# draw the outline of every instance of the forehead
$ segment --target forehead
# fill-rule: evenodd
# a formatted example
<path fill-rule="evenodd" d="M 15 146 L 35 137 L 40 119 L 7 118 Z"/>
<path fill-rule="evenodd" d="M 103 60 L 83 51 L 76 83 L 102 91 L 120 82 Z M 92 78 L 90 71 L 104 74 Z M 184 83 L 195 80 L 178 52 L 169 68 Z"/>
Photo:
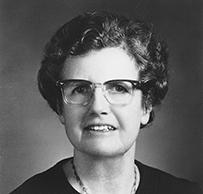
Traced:
<path fill-rule="evenodd" d="M 138 73 L 137 65 L 134 59 L 127 54 L 123 49 L 119 48 L 107 48 L 97 51 L 92 51 L 87 54 L 83 56 L 79 56 L 68 58 L 66 60 L 64 64 L 63 73 L 62 72 L 63 79 L 86 79 L 92 81 L 104 81 L 112 79 L 138 79 Z"/>

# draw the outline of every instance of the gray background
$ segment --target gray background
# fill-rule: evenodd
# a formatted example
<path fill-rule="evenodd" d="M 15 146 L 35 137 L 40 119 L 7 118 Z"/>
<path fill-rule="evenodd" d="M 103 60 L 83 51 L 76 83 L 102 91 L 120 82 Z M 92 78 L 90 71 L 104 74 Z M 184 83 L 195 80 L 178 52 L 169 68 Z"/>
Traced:
<path fill-rule="evenodd" d="M 203 186 L 203 134 L 202 129 L 203 103 L 202 94 L 203 90 L 202 77 L 203 72 L 202 41 L 203 34 L 202 17 L 203 8 L 201 0 L 101 0 L 0 0 L 0 7 L 0 172 L 0 193 L 8 193 L 29 177 L 52 166 L 59 160 L 72 155 L 72 148 L 66 137 L 63 127 L 58 120 L 57 115 L 52 112 L 37 90 L 36 81 L 36 75 L 42 55 L 44 45 L 54 32 L 64 23 L 76 15 L 86 11 L 106 10 L 120 12 L 133 19 L 138 18 L 154 23 L 158 32 L 166 41 L 170 48 L 170 61 L 171 73 L 170 90 L 161 108 L 158 112 L 154 124 L 149 128 L 141 130 L 138 143 L 136 157 L 143 162 L 171 173 L 177 176 L 196 181 Z"/>

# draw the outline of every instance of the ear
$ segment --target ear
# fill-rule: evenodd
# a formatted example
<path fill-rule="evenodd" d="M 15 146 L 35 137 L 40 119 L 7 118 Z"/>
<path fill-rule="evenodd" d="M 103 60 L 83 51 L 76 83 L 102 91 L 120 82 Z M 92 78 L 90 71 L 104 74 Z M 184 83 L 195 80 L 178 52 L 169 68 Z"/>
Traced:
<path fill-rule="evenodd" d="M 62 112 L 64 112 L 62 107 L 60 107 L 58 100 L 57 103 L 57 110 L 59 117 L 60 122 L 64 125 L 65 124 L 65 120 L 64 113 Z M 61 106 L 62 106 L 62 105 L 61 104 Z"/>
<path fill-rule="evenodd" d="M 147 108 L 145 108 L 144 106 L 143 111 L 141 119 L 141 124 L 144 125 L 148 123 L 150 116 L 150 112 L 152 111 L 152 107 L 151 106 Z"/>
<path fill-rule="evenodd" d="M 64 125 L 65 124 L 65 120 L 63 112 L 59 114 L 59 118 L 60 122 Z"/>

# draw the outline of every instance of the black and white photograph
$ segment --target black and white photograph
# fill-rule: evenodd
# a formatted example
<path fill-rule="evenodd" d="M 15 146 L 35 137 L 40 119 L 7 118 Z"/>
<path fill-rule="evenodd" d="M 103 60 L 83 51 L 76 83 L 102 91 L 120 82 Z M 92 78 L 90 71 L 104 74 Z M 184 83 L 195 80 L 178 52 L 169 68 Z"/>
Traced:
<path fill-rule="evenodd" d="M 185 194 L 203 194 L 203 0 L 56 0 L 0 0 L 0 194 Z"/>

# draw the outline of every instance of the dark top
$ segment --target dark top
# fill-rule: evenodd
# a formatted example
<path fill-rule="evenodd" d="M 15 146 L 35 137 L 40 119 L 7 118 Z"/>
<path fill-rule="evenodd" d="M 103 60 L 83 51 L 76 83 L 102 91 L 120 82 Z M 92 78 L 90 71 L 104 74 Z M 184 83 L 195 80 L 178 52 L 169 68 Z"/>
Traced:
<path fill-rule="evenodd" d="M 191 182 L 187 180 L 174 177 L 174 176 L 162 171 L 145 165 L 137 161 L 135 162 L 139 169 L 140 173 L 140 183 L 138 188 L 136 194 L 203 194 L 197 183 Z M 67 180 L 64 172 L 62 167 L 65 162 L 70 159 L 66 159 L 61 161 L 51 168 L 46 171 L 36 175 L 32 177 L 26 181 L 20 186 L 9 194 L 78 194 L 78 192 L 71 186 Z"/>

